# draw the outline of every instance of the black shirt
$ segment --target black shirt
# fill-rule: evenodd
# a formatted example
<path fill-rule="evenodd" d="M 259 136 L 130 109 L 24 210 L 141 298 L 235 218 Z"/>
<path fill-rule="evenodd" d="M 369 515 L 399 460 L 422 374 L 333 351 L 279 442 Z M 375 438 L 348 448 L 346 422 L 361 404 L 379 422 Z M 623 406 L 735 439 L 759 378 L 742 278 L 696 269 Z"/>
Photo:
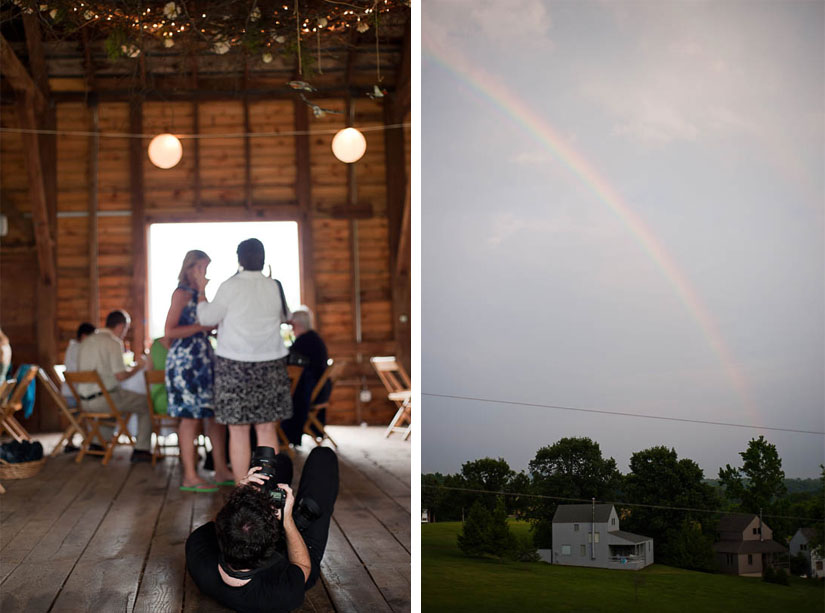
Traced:
<path fill-rule="evenodd" d="M 283 557 L 271 567 L 253 576 L 247 584 L 237 587 L 230 586 L 223 582 L 218 569 L 219 550 L 214 522 L 209 522 L 195 530 L 186 541 L 186 553 L 187 569 L 201 592 L 213 598 L 222 604 L 242 613 L 275 612 L 287 612 L 299 608 L 303 603 L 305 591 L 305 583 L 303 571 Z"/>

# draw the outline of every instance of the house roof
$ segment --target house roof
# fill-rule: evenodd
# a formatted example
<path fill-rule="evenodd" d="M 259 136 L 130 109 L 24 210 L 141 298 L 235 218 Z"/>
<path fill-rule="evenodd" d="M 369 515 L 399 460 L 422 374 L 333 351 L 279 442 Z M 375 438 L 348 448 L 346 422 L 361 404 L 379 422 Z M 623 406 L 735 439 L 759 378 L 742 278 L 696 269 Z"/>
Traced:
<path fill-rule="evenodd" d="M 594 513 L 594 505 L 590 504 L 574 504 L 572 505 L 559 505 L 553 517 L 553 523 L 585 523 L 593 521 Z M 613 505 L 611 504 L 595 504 L 595 522 L 604 523 L 608 521 Z"/>
<path fill-rule="evenodd" d="M 729 515 L 725 515 L 719 520 L 718 527 L 718 531 L 723 532 L 730 532 L 728 531 L 741 532 L 757 517 L 755 514 L 731 514 Z"/>
<path fill-rule="evenodd" d="M 786 552 L 787 548 L 773 540 L 766 540 L 762 541 L 756 540 L 747 540 L 743 541 L 721 541 L 714 543 L 713 547 L 714 551 L 721 553 L 735 553 L 739 554 L 758 553 L 773 553 Z"/>
<path fill-rule="evenodd" d="M 802 535 L 807 541 L 811 541 L 816 535 L 816 530 L 812 527 L 804 527 L 799 529 Z"/>
<path fill-rule="evenodd" d="M 620 530 L 615 531 L 609 531 L 609 535 L 615 536 L 634 543 L 639 543 L 648 541 L 653 539 L 651 537 L 639 535 L 633 533 Z"/>

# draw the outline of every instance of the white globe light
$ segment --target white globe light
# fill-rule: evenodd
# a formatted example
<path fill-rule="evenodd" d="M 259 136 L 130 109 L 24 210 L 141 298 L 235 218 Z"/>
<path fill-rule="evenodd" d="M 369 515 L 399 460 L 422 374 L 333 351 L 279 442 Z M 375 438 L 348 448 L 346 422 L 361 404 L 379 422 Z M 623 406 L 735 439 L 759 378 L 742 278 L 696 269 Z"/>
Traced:
<path fill-rule="evenodd" d="M 178 164 L 182 156 L 182 145 L 179 139 L 172 134 L 166 133 L 154 137 L 150 143 L 148 149 L 148 154 L 151 162 L 156 166 L 162 169 L 168 169 L 173 167 Z"/>
<path fill-rule="evenodd" d="M 361 132 L 354 128 L 349 127 L 339 131 L 334 137 L 332 141 L 332 150 L 336 158 L 345 163 L 353 163 L 357 161 L 364 155 L 366 148 L 366 142 L 365 138 Z"/>

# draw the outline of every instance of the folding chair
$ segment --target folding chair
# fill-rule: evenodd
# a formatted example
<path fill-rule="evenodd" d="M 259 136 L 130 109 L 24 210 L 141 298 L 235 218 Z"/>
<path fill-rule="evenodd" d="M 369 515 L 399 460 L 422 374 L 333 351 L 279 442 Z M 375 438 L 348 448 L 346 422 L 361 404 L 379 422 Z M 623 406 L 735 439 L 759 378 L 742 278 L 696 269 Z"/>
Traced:
<path fill-rule="evenodd" d="M 82 423 L 82 412 L 79 406 L 73 407 L 69 407 L 65 397 L 62 394 L 60 390 L 42 368 L 37 372 L 37 378 L 68 421 L 69 424 L 62 434 L 60 439 L 55 446 L 49 457 L 54 457 L 61 450 L 63 443 L 71 444 L 75 434 L 80 434 L 84 440 L 87 435 Z"/>
<path fill-rule="evenodd" d="M 116 445 L 134 446 L 135 441 L 129 432 L 126 423 L 96 371 L 82 371 L 80 372 L 65 372 L 65 379 L 81 410 L 80 415 L 83 421 L 89 428 L 89 432 L 84 440 L 76 460 L 79 464 L 86 454 L 103 456 L 102 464 L 106 465 L 110 459 Z M 76 388 L 80 384 L 93 384 L 97 386 L 109 407 L 109 411 L 87 411 L 83 406 L 83 401 Z M 106 440 L 99 429 L 101 425 L 113 426 L 113 434 L 111 439 Z M 89 449 L 96 439 L 104 450 L 100 451 Z M 119 442 L 121 435 L 128 437 L 126 443 Z"/>
<path fill-rule="evenodd" d="M 299 365 L 287 365 L 287 371 L 291 381 L 290 388 L 290 396 L 293 396 L 297 386 L 304 367 Z M 290 446 L 288 439 L 279 422 L 276 425 L 276 431 L 280 448 L 286 451 L 290 458 L 294 458 L 295 452 Z"/>
<path fill-rule="evenodd" d="M 29 369 L 21 380 L 16 381 L 12 380 L 6 381 L 2 397 L 2 405 L 0 405 L 0 436 L 5 429 L 17 442 L 32 441 L 31 436 L 21 424 L 14 418 L 14 413 L 23 408 L 22 398 L 39 370 L 38 366 L 30 365 Z"/>
<path fill-rule="evenodd" d="M 316 443 L 320 447 L 325 439 L 329 440 L 333 446 L 337 449 L 338 445 L 325 430 L 325 425 L 320 421 L 318 417 L 320 410 L 329 408 L 332 388 L 340 373 L 340 368 L 343 364 L 336 364 L 331 358 L 327 362 L 327 367 L 313 389 L 311 394 L 310 403 L 310 408 L 307 421 L 304 425 L 303 432 L 311 437 Z M 330 394 L 324 402 L 316 402 L 327 381 L 330 381 Z M 319 437 L 317 431 L 321 433 Z"/>
<path fill-rule="evenodd" d="M 370 361 L 388 392 L 388 399 L 396 404 L 398 408 L 384 435 L 388 438 L 394 432 L 403 433 L 403 440 L 409 439 L 411 428 L 411 408 L 410 404 L 411 394 L 410 388 L 411 384 L 409 377 L 398 362 L 394 356 L 383 356 L 379 357 L 372 357 Z"/>
<path fill-rule="evenodd" d="M 167 445 L 160 445 L 160 437 L 161 429 L 165 427 L 172 427 L 177 429 L 179 422 L 179 418 L 156 412 L 154 404 L 153 391 L 153 386 L 157 385 L 161 385 L 165 387 L 165 370 L 148 370 L 144 372 L 147 403 L 152 422 L 152 431 L 155 436 L 155 442 L 152 453 L 152 466 L 156 464 L 157 458 L 170 456 L 162 451 Z"/>

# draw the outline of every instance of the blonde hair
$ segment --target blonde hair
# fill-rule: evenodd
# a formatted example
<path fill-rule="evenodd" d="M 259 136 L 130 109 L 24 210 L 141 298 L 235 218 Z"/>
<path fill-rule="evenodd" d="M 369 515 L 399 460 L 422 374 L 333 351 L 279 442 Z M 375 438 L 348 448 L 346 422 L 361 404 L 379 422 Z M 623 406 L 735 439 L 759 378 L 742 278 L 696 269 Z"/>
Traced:
<path fill-rule="evenodd" d="M 178 278 L 179 283 L 188 286 L 190 285 L 188 278 L 188 273 L 191 268 L 200 261 L 204 259 L 212 261 L 207 254 L 200 250 L 192 250 L 186 253 Z"/>

